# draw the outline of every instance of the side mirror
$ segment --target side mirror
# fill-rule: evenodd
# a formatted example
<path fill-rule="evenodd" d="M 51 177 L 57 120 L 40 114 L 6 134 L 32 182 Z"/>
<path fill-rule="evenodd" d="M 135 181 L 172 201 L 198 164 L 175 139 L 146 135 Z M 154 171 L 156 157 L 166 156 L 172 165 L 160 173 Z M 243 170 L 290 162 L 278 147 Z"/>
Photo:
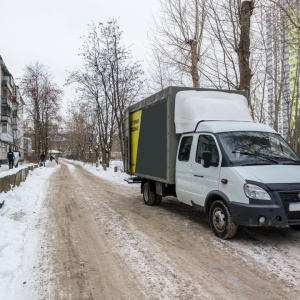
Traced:
<path fill-rule="evenodd" d="M 203 158 L 201 162 L 202 166 L 205 168 L 211 167 L 209 166 L 211 165 L 212 153 L 209 151 L 203 151 L 202 154 L 202 158 Z"/>

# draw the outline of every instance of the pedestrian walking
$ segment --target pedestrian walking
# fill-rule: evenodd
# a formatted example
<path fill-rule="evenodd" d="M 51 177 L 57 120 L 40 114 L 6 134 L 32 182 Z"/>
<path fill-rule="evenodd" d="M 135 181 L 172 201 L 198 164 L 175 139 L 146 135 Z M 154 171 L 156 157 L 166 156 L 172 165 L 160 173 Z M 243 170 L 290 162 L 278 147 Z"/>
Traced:
<path fill-rule="evenodd" d="M 13 152 L 10 147 L 9 150 L 7 153 L 7 157 L 9 168 L 10 169 L 12 169 L 14 165 L 14 164 L 15 157 Z"/>
<path fill-rule="evenodd" d="M 45 168 L 45 165 L 46 157 L 44 152 L 42 152 L 42 154 L 40 156 L 40 160 L 41 166 L 42 164 Z"/>

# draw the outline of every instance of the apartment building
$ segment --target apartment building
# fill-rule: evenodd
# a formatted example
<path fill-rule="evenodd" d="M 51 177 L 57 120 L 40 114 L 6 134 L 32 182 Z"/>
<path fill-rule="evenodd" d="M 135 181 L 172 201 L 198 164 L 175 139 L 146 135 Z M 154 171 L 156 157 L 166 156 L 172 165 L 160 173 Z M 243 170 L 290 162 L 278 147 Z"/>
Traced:
<path fill-rule="evenodd" d="M 281 9 L 277 5 L 267 11 L 266 37 L 267 53 L 266 57 L 267 63 L 267 77 L 268 105 L 269 125 L 279 131 L 281 135 L 290 141 L 293 140 L 293 145 L 296 149 L 299 143 L 297 142 L 299 134 L 300 115 L 300 93 L 299 89 L 300 77 L 300 50 L 299 46 L 300 36 L 300 32 Z M 289 15 L 299 22 L 300 17 L 299 0 L 280 1 L 280 3 Z"/>
<path fill-rule="evenodd" d="M 9 71 L 0 55 L 0 65 L 1 69 L 0 76 L 1 87 L 0 91 L 1 103 L 1 112 L 0 135 L 0 164 L 6 163 L 6 158 L 7 152 L 11 147 L 13 151 L 20 151 L 21 155 L 24 154 L 24 146 L 23 119 L 23 114 L 24 102 L 22 97 L 20 93 L 19 87 L 15 84 L 14 79 L 12 75 Z"/>

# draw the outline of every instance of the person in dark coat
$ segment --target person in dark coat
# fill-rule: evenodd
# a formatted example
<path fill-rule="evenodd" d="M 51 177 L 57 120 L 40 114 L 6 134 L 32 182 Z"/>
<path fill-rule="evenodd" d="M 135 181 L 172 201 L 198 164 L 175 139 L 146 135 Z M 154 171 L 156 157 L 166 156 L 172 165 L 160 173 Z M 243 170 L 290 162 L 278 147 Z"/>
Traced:
<path fill-rule="evenodd" d="M 40 156 L 40 161 L 43 165 L 45 168 L 45 164 L 46 158 L 44 151 Z"/>
<path fill-rule="evenodd" d="M 15 157 L 13 152 L 10 147 L 9 150 L 7 153 L 7 157 L 8 161 L 9 169 L 12 169 L 14 165 L 14 164 Z"/>

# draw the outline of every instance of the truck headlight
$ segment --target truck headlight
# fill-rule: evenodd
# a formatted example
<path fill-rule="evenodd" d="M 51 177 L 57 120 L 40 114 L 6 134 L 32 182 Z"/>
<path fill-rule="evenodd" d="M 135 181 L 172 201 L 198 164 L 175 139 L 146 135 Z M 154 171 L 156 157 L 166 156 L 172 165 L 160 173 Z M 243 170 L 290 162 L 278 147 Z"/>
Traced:
<path fill-rule="evenodd" d="M 244 191 L 247 197 L 252 199 L 267 200 L 271 200 L 270 196 L 265 190 L 258 186 L 251 184 L 245 184 L 244 187 Z"/>

